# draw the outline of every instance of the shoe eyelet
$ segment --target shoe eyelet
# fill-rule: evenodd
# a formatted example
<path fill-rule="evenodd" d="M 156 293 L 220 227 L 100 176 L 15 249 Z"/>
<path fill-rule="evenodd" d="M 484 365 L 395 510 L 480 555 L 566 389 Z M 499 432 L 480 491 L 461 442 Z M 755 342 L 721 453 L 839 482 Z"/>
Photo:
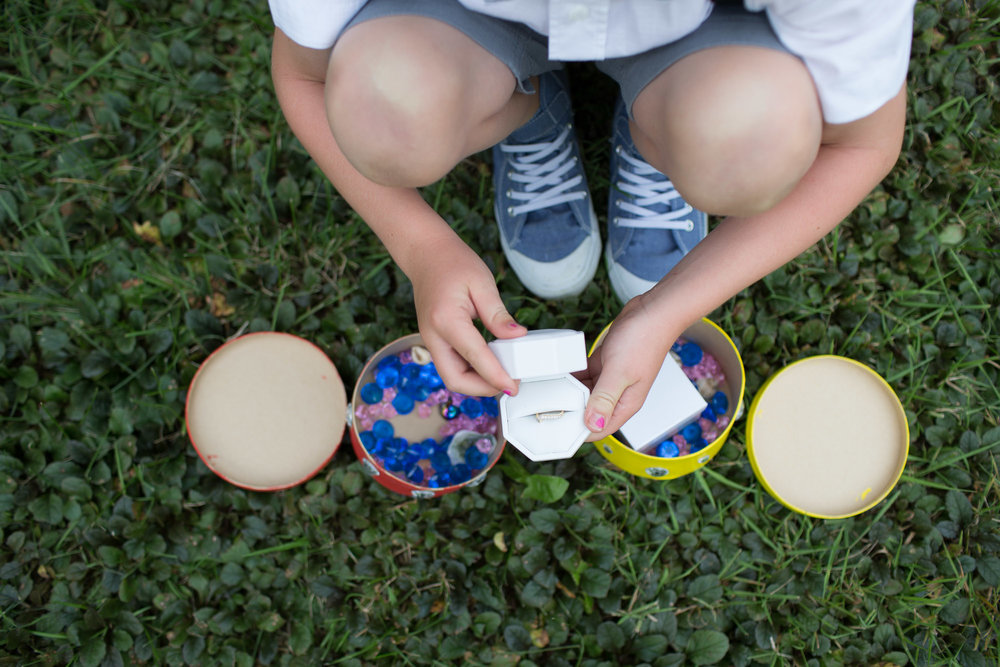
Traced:
<path fill-rule="evenodd" d="M 622 151 L 622 147 L 620 146 L 615 146 L 615 150 L 614 148 L 616 154 L 621 155 Z"/>
<path fill-rule="evenodd" d="M 689 221 L 686 226 L 686 231 L 690 232 L 693 231 L 694 227 L 693 222 Z"/>
<path fill-rule="evenodd" d="M 513 207 L 507 207 L 507 213 L 512 216 L 514 215 L 514 211 Z"/>
<path fill-rule="evenodd" d="M 616 206 L 622 206 L 624 202 L 620 199 L 617 199 L 615 203 Z M 618 220 L 618 218 L 615 219 Z"/>
<path fill-rule="evenodd" d="M 510 190 L 508 189 L 505 194 L 505 195 L 507 198 L 511 198 L 512 196 L 512 190 Z"/>

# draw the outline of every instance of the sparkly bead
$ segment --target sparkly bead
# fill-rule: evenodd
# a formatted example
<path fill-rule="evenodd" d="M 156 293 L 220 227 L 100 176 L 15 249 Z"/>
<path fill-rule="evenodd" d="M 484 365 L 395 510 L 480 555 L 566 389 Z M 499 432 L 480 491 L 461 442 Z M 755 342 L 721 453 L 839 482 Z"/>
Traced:
<path fill-rule="evenodd" d="M 431 488 L 439 488 L 451 485 L 451 475 L 447 472 L 438 472 L 429 478 L 426 485 Z"/>
<path fill-rule="evenodd" d="M 419 417 L 425 419 L 430 417 L 433 413 L 433 407 L 429 404 L 425 402 L 420 402 L 417 406 L 417 413 Z"/>
<path fill-rule="evenodd" d="M 484 397 L 480 400 L 485 414 L 490 417 L 496 418 L 499 414 L 499 405 L 497 399 L 491 396 L 489 397 Z"/>
<path fill-rule="evenodd" d="M 369 382 L 362 387 L 360 394 L 363 401 L 368 404 L 374 404 L 381 401 L 383 393 L 382 388 L 373 382 Z"/>
<path fill-rule="evenodd" d="M 440 389 L 435 391 L 428 396 L 427 402 L 435 405 L 440 404 L 446 402 L 448 398 L 448 394 L 447 390 Z"/>
<path fill-rule="evenodd" d="M 453 466 L 450 476 L 453 484 L 460 484 L 468 481 L 471 477 L 472 471 L 469 465 L 464 463 L 460 463 Z"/>
<path fill-rule="evenodd" d="M 443 417 L 447 420 L 452 420 L 458 417 L 460 413 L 458 406 L 451 404 L 442 404 L 441 413 Z"/>
<path fill-rule="evenodd" d="M 690 443 L 701 437 L 701 428 L 697 422 L 686 425 L 680 433 L 685 440 Z"/>
<path fill-rule="evenodd" d="M 376 439 L 373 433 L 369 430 L 364 430 L 358 434 L 359 439 L 362 445 L 366 450 L 370 452 L 375 444 Z"/>
<path fill-rule="evenodd" d="M 405 365 L 412 362 L 412 355 L 411 351 L 407 350 L 398 354 L 398 358 L 401 365 Z"/>
<path fill-rule="evenodd" d="M 452 466 L 451 460 L 446 452 L 436 451 L 430 458 L 431 465 L 436 472 L 446 472 L 450 470 Z"/>
<path fill-rule="evenodd" d="M 408 480 L 414 484 L 421 484 L 424 480 L 424 470 L 418 465 L 414 465 L 406 470 L 406 476 Z"/>
<path fill-rule="evenodd" d="M 468 448 L 465 452 L 464 457 L 466 462 L 471 469 L 481 469 L 486 466 L 489 458 L 488 454 L 481 451 L 476 447 L 474 446 Z"/>
<path fill-rule="evenodd" d="M 488 454 L 492 452 L 494 445 L 494 441 L 490 438 L 479 438 L 474 444 L 475 448 L 479 451 Z"/>
<path fill-rule="evenodd" d="M 378 420 L 373 425 L 372 430 L 376 439 L 387 438 L 392 438 L 394 434 L 394 429 L 392 424 L 385 420 Z"/>
<path fill-rule="evenodd" d="M 730 417 L 726 415 L 719 415 L 717 422 L 717 427 L 720 429 L 725 429 L 729 425 L 730 421 Z"/>
<path fill-rule="evenodd" d="M 717 419 L 717 416 L 709 404 L 702 413 L 701 416 L 702 419 L 706 419 L 714 423 Z"/>
<path fill-rule="evenodd" d="M 404 465 L 404 469 L 409 469 L 412 467 L 417 465 L 421 458 L 418 452 L 408 448 L 404 452 L 401 457 L 401 459 Z"/>
<path fill-rule="evenodd" d="M 382 410 L 381 414 L 383 418 L 387 419 L 391 419 L 398 414 L 395 408 L 391 404 L 387 404 L 382 406 Z"/>
<path fill-rule="evenodd" d="M 693 366 L 697 364 L 701 361 L 703 354 L 702 348 L 693 342 L 687 342 L 680 349 L 679 354 L 682 364 L 686 366 Z"/>
<path fill-rule="evenodd" d="M 706 442 L 711 443 L 715 441 L 718 438 L 719 434 L 718 430 L 713 426 L 707 429 L 703 430 L 703 438 Z"/>
<path fill-rule="evenodd" d="M 383 402 L 391 402 L 396 396 L 398 392 L 397 388 L 391 387 L 385 389 L 383 393 Z"/>
<path fill-rule="evenodd" d="M 707 445 L 706 441 L 700 438 L 690 442 L 689 445 L 689 453 L 695 453 L 706 447 Z"/>
<path fill-rule="evenodd" d="M 404 393 L 402 393 L 393 398 L 392 405 L 399 415 L 405 415 L 410 413 L 414 408 L 414 401 L 411 397 Z"/>
<path fill-rule="evenodd" d="M 418 379 L 419 379 L 420 383 L 432 391 L 441 387 L 442 385 L 442 381 L 436 369 L 436 365 L 432 362 L 423 366 L 420 371 Z"/>
<path fill-rule="evenodd" d="M 399 379 L 399 372 L 395 367 L 387 366 L 378 370 L 376 374 L 376 383 L 379 387 L 384 389 L 395 386 Z"/>
<path fill-rule="evenodd" d="M 714 429 L 715 426 L 713 422 L 709 420 L 703 418 L 699 418 L 698 423 L 702 433 L 702 437 L 707 437 L 703 434 L 710 429 Z"/>
<path fill-rule="evenodd" d="M 676 443 L 669 439 L 661 442 L 656 449 L 656 456 L 663 458 L 672 458 L 676 457 L 681 453 Z"/>
<path fill-rule="evenodd" d="M 717 414 L 721 415 L 726 413 L 728 409 L 728 398 L 723 392 L 719 391 L 714 394 L 711 400 L 710 404 L 712 408 Z"/>
<path fill-rule="evenodd" d="M 469 417 L 470 419 L 474 419 L 482 415 L 483 409 L 481 402 L 477 398 L 469 397 L 462 401 L 461 408 L 462 413 Z"/>

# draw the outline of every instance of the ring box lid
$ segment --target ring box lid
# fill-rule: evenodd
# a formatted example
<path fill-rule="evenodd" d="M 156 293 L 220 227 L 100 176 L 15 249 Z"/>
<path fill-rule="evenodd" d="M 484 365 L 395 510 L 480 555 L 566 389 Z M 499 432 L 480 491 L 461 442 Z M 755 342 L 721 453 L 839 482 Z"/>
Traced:
<path fill-rule="evenodd" d="M 506 440 L 534 462 L 568 458 L 574 455 L 589 434 L 583 416 L 590 393 L 586 386 L 569 374 L 587 368 L 587 357 L 583 332 L 550 329 L 531 331 L 521 338 L 492 340 L 489 346 L 510 376 L 521 381 L 517 395 L 500 397 L 501 429 Z"/>
<path fill-rule="evenodd" d="M 641 450 L 674 435 L 683 426 L 700 416 L 708 404 L 694 385 L 693 385 L 672 355 L 668 354 L 651 386 L 643 405 L 620 429 L 622 435 L 633 449 Z"/>
<path fill-rule="evenodd" d="M 748 454 L 758 479 L 775 498 L 793 510 L 819 518 L 843 518 L 864 512 L 886 497 L 901 476 L 908 453 L 909 435 L 905 412 L 898 398 L 885 380 L 865 364 L 833 354 L 806 358 L 788 365 L 769 378 L 754 399 L 748 414 L 747 433 Z"/>
<path fill-rule="evenodd" d="M 235 485 L 252 490 L 278 490 L 296 485 L 311 477 L 331 459 L 340 444 L 346 424 L 347 397 L 343 383 L 332 361 L 319 347 L 299 337 L 276 332 L 259 332 L 233 339 L 214 351 L 200 366 L 189 387 L 185 411 L 189 438 L 200 457 L 213 472 Z"/>

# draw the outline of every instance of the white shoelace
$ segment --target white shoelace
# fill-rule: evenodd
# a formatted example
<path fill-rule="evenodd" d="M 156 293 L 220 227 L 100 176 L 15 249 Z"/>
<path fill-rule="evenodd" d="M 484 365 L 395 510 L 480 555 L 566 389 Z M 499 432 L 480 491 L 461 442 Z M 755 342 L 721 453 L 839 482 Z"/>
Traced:
<path fill-rule="evenodd" d="M 615 147 L 616 152 L 623 162 L 619 163 L 617 187 L 621 191 L 634 197 L 633 201 L 618 200 L 617 204 L 622 211 L 632 214 L 635 217 L 616 217 L 614 222 L 620 226 L 650 229 L 669 229 L 683 231 L 693 231 L 693 222 L 689 220 L 677 220 L 693 212 L 693 208 L 686 203 L 674 187 L 671 181 L 646 162 L 631 156 L 620 146 Z M 670 206 L 676 201 L 682 202 L 683 206 L 677 209 L 658 212 L 649 207 L 662 204 Z"/>
<path fill-rule="evenodd" d="M 508 198 L 525 202 L 508 208 L 508 213 L 514 216 L 585 198 L 588 194 L 586 188 L 574 189 L 583 184 L 582 174 L 568 175 L 577 165 L 577 159 L 571 156 L 572 144 L 571 126 L 567 126 L 554 141 L 519 145 L 500 144 L 500 150 L 512 155 L 509 165 L 514 169 L 508 175 L 513 182 L 525 185 L 522 190 L 508 190 L 506 194 Z"/>

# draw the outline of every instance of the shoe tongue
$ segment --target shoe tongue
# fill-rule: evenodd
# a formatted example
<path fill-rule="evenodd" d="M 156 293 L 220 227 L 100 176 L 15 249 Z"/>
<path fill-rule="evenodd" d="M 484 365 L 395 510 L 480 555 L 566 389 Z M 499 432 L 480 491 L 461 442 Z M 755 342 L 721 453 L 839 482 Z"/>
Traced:
<path fill-rule="evenodd" d="M 539 94 L 540 105 L 535 114 L 523 125 L 509 135 L 507 141 L 512 143 L 521 144 L 538 143 L 555 139 L 563 128 L 558 119 L 563 118 L 571 118 L 570 100 L 563 90 L 552 91 L 553 82 L 549 81 L 547 76 L 543 75 L 539 79 Z"/>

